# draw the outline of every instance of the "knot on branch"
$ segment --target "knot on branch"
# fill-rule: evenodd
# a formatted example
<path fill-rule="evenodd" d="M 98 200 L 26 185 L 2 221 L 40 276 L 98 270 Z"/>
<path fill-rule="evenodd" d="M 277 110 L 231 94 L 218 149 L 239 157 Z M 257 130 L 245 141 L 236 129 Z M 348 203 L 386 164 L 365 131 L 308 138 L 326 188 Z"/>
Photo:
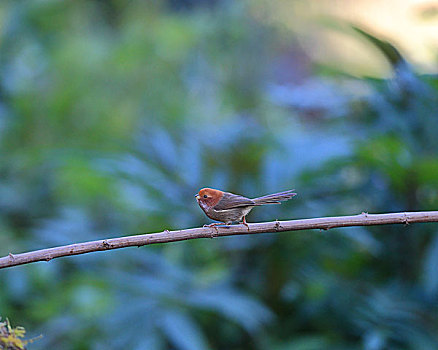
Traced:
<path fill-rule="evenodd" d="M 404 218 L 403 221 L 405 226 L 407 226 L 411 223 L 409 223 L 409 220 L 408 216 L 406 212 L 402 213 L 404 214 Z"/>
<path fill-rule="evenodd" d="M 277 220 L 279 219 L 276 219 L 274 227 L 275 231 L 277 232 L 281 229 L 281 225 L 279 221 Z"/>

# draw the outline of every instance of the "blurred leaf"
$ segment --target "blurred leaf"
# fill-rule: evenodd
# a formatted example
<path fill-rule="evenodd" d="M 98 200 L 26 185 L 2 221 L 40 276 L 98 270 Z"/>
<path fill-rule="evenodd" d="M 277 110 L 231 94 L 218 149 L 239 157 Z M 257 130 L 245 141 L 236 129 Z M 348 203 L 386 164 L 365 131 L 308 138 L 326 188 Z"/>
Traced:
<path fill-rule="evenodd" d="M 167 335 L 169 339 L 177 349 L 186 350 L 191 350 L 208 349 L 207 343 L 200 330 L 195 323 L 188 315 L 181 312 L 165 311 L 162 315 L 162 329 Z"/>
<path fill-rule="evenodd" d="M 329 342 L 324 337 L 306 336 L 308 337 L 303 336 L 293 340 L 293 341 L 286 345 L 280 347 L 276 350 L 312 350 L 329 349 L 330 347 Z"/>
<path fill-rule="evenodd" d="M 215 310 L 242 326 L 249 332 L 256 332 L 262 325 L 271 321 L 273 316 L 267 308 L 249 296 L 223 288 L 214 288 L 209 290 L 202 290 L 192 294 L 189 296 L 188 301 L 194 306 L 207 308 Z"/>
<path fill-rule="evenodd" d="M 438 236 L 435 236 L 432 240 L 426 252 L 423 268 L 423 287 L 427 295 L 432 298 L 436 298 L 438 295 Z"/>
<path fill-rule="evenodd" d="M 380 39 L 366 31 L 356 26 L 352 26 L 353 29 L 364 37 L 370 42 L 377 47 L 380 51 L 388 60 L 394 68 L 397 68 L 401 63 L 405 61 L 399 51 L 390 42 Z"/>

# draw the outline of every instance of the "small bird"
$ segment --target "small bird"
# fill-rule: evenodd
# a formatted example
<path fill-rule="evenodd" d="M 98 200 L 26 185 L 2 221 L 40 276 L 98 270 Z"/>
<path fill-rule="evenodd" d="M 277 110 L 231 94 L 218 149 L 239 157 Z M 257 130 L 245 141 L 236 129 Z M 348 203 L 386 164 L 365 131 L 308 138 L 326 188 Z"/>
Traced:
<path fill-rule="evenodd" d="M 214 223 L 207 226 L 211 226 L 224 224 L 228 225 L 237 222 L 241 223 L 248 227 L 245 217 L 255 206 L 259 206 L 267 204 L 279 204 L 283 201 L 287 201 L 297 194 L 291 190 L 267 195 L 251 199 L 247 198 L 243 196 L 210 188 L 202 188 L 195 196 L 198 203 L 201 208 L 208 217 L 222 223 Z"/>

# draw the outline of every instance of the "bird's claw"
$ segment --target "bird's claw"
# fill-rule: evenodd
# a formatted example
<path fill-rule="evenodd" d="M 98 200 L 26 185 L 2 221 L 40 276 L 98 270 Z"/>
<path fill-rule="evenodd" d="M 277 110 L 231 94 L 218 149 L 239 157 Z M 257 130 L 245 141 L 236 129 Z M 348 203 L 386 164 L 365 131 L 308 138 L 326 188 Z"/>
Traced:
<path fill-rule="evenodd" d="M 243 219 L 241 223 L 242 224 L 246 226 L 248 230 L 249 233 L 250 229 L 248 223 L 247 224 L 246 219 L 244 216 Z"/>
<path fill-rule="evenodd" d="M 211 234 L 210 233 L 210 238 L 213 238 L 217 236 L 219 232 L 217 226 L 222 225 L 224 225 L 224 223 L 213 223 L 209 224 L 206 224 L 202 226 L 205 227 L 214 228 L 215 232 L 216 230 L 216 234 L 215 236 L 214 232 L 213 230 Z"/>
<path fill-rule="evenodd" d="M 204 224 L 203 227 L 213 227 L 217 226 L 224 225 L 224 223 L 212 223 L 210 224 Z"/>

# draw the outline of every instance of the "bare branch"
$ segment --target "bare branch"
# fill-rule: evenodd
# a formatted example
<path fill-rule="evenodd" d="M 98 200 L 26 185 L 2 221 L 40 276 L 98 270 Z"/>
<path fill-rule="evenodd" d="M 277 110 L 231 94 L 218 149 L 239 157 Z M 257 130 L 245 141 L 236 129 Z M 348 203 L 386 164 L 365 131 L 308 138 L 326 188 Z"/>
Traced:
<path fill-rule="evenodd" d="M 417 212 L 374 214 L 363 213 L 359 215 L 350 216 L 332 217 L 270 222 L 248 224 L 249 228 L 243 225 L 220 226 L 197 228 L 173 231 L 166 230 L 163 232 L 131 236 L 79 243 L 17 254 L 10 254 L 0 258 L 0 269 L 25 264 L 41 261 L 49 261 L 55 258 L 83 254 L 98 251 L 102 251 L 134 246 L 141 246 L 159 243 L 164 243 L 201 238 L 209 238 L 236 235 L 316 229 L 326 230 L 337 227 L 364 226 L 392 224 L 405 224 L 431 222 L 438 222 L 438 211 L 429 211 L 427 212 Z"/>

